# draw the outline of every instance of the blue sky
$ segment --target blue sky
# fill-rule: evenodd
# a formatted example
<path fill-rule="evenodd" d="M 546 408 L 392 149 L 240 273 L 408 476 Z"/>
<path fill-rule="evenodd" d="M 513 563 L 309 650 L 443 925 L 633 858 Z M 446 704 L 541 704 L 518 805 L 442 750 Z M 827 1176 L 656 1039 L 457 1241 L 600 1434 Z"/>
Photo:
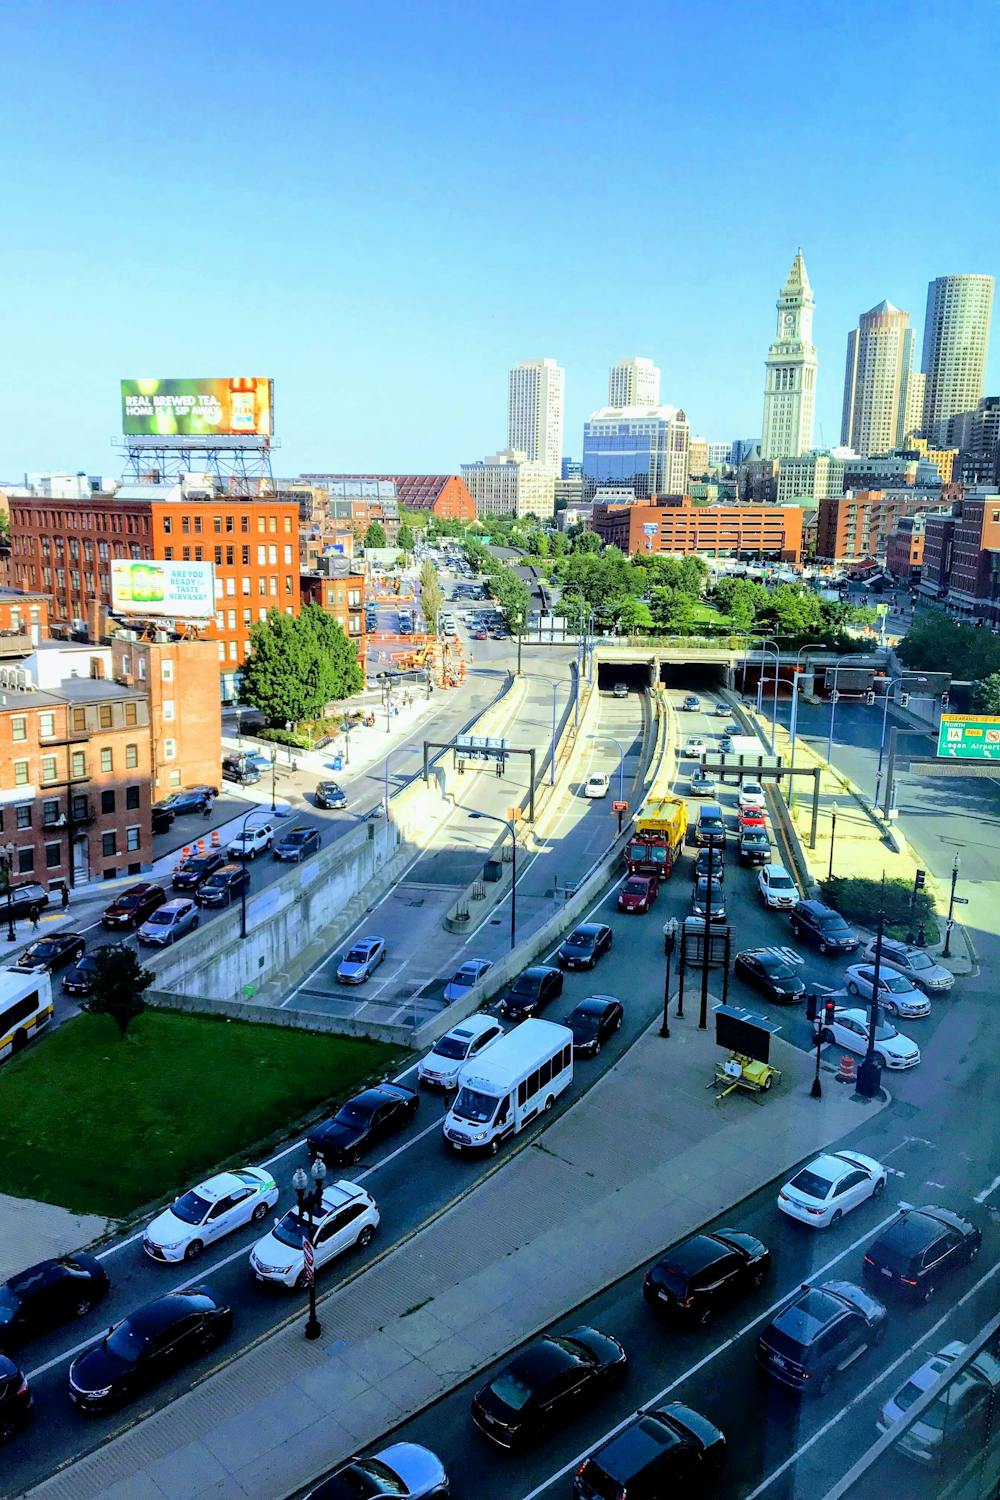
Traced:
<path fill-rule="evenodd" d="M 508 0 L 502 5 L 217 2 L 136 8 L 77 0 L 9 0 L 2 13 L 3 234 L 0 240 L 4 385 L 0 478 L 51 467 L 115 473 L 120 376 L 274 375 L 279 473 L 313 469 L 446 471 L 505 444 L 506 368 L 518 358 L 553 356 L 567 368 L 566 452 L 580 453 L 582 420 L 606 399 L 606 366 L 626 353 L 650 356 L 663 368 L 663 399 L 684 406 L 697 433 L 715 440 L 759 433 L 763 368 L 778 288 L 800 243 L 817 296 L 815 331 L 820 360 L 817 442 L 838 442 L 846 334 L 859 313 L 886 296 L 909 311 L 921 337 L 927 280 L 942 273 L 999 271 L 1000 201 L 991 162 L 998 26 L 995 4 L 811 3 L 609 6 L 588 0 Z M 1000 387 L 1000 333 L 995 333 L 988 389 Z"/>

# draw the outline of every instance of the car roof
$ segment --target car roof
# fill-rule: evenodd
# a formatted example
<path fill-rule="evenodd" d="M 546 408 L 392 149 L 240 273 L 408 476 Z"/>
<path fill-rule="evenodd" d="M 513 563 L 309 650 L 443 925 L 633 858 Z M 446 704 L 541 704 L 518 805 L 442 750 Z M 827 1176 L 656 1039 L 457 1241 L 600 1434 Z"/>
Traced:
<path fill-rule="evenodd" d="M 768 863 L 763 868 L 770 875 L 779 874 L 787 877 L 789 873 L 785 867 L 778 863 Z"/>
<path fill-rule="evenodd" d="M 584 922 L 578 924 L 573 930 L 574 933 L 580 933 L 595 934 L 604 930 L 607 924 L 594 922 Z"/>
<path fill-rule="evenodd" d="M 835 1182 L 852 1172 L 861 1169 L 857 1164 L 827 1153 L 823 1153 L 807 1163 L 800 1170 L 805 1170 L 830 1181 Z"/>
<path fill-rule="evenodd" d="M 696 1234 L 673 1248 L 659 1263 L 666 1269 L 674 1271 L 687 1278 L 715 1263 L 725 1256 L 732 1254 L 731 1248 L 710 1234 Z"/>
<path fill-rule="evenodd" d="M 845 1309 L 844 1301 L 824 1287 L 805 1286 L 774 1318 L 773 1326 L 800 1345 L 811 1345 L 823 1329 L 842 1315 Z"/>
<path fill-rule="evenodd" d="M 665 1450 L 681 1446 L 684 1441 L 681 1432 L 657 1414 L 645 1413 L 634 1420 L 592 1455 L 594 1462 L 614 1483 L 625 1484 L 657 1459 Z"/>
<path fill-rule="evenodd" d="M 168 900 L 159 908 L 159 912 L 164 913 L 175 912 L 189 908 L 195 904 L 190 898 L 182 897 L 176 897 Z M 216 872 L 217 875 L 222 872 Z"/>
<path fill-rule="evenodd" d="M 155 882 L 140 882 L 127 888 L 116 895 L 113 900 L 118 901 L 131 897 L 136 897 L 154 889 Z"/>
<path fill-rule="evenodd" d="M 474 1014 L 450 1029 L 445 1035 L 459 1039 L 463 1041 L 476 1036 L 498 1024 L 492 1016 L 479 1014 Z M 444 1038 L 438 1038 L 439 1042 Z"/>
<path fill-rule="evenodd" d="M 192 1189 L 207 1200 L 213 1202 L 234 1192 L 247 1185 L 245 1181 L 233 1172 L 220 1172 Z"/>
<path fill-rule="evenodd" d="M 193 1310 L 205 1310 L 216 1305 L 212 1297 L 201 1289 L 181 1292 L 171 1292 L 127 1314 L 123 1320 L 132 1328 L 144 1335 L 151 1336 L 169 1328 L 180 1318 Z"/>
<path fill-rule="evenodd" d="M 306 836 L 315 834 L 316 830 L 310 827 L 304 826 L 295 827 L 286 831 L 281 835 L 280 842 L 286 842 L 292 839 L 301 839 Z"/>
<path fill-rule="evenodd" d="M 516 1371 L 519 1377 L 525 1378 L 535 1386 L 546 1384 L 561 1372 L 577 1365 L 580 1362 L 550 1336 L 544 1336 L 514 1357 L 506 1368 Z"/>
<path fill-rule="evenodd" d="M 914 1253 L 932 1243 L 947 1229 L 958 1229 L 964 1232 L 966 1225 L 960 1217 L 944 1209 L 930 1206 L 903 1208 L 898 1218 L 885 1229 L 875 1242 L 875 1246 L 890 1241 L 893 1248 Z"/>

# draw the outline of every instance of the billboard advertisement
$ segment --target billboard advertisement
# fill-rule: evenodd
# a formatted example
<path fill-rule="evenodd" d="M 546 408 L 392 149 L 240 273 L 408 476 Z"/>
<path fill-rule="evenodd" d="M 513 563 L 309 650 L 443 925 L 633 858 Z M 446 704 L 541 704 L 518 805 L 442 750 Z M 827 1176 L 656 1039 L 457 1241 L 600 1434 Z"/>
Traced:
<path fill-rule="evenodd" d="M 212 563 L 116 559 L 111 562 L 112 610 L 119 613 L 147 617 L 154 616 L 170 618 L 207 619 L 215 614 L 214 567 Z"/>
<path fill-rule="evenodd" d="M 224 437 L 228 436 L 271 437 L 273 429 L 273 381 L 268 378 L 232 377 L 217 379 L 138 379 L 121 381 L 122 413 L 122 432 L 127 436 L 174 437 Z"/>

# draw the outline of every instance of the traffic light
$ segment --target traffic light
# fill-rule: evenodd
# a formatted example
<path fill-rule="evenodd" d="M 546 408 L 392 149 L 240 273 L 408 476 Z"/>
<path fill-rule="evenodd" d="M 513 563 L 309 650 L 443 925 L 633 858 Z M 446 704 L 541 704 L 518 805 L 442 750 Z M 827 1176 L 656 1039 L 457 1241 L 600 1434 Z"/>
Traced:
<path fill-rule="evenodd" d="M 926 872 L 922 869 L 918 869 L 915 874 L 914 887 L 914 891 L 917 892 L 925 888 Z"/>
<path fill-rule="evenodd" d="M 813 1023 L 817 1020 L 818 1014 L 818 995 L 814 992 L 808 992 L 805 997 L 806 1009 L 806 1017 L 808 1022 Z"/>
<path fill-rule="evenodd" d="M 867 690 L 864 696 L 864 701 L 867 706 L 873 706 L 875 702 L 875 694 L 873 690 Z"/>
<path fill-rule="evenodd" d="M 908 692 L 902 692 L 899 697 L 899 706 L 904 709 L 908 706 L 910 695 Z"/>
<path fill-rule="evenodd" d="M 824 1002 L 823 1013 L 823 1021 L 824 1027 L 830 1027 L 834 1024 L 836 1008 L 835 1000 L 829 999 Z"/>

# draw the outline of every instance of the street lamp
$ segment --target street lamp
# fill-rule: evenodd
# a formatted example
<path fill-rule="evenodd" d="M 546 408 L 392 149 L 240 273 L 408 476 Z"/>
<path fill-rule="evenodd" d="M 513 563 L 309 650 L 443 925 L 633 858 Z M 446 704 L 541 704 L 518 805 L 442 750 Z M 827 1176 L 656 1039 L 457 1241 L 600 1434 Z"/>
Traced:
<path fill-rule="evenodd" d="M 392 704 L 393 688 L 391 681 L 387 681 L 383 683 L 382 695 L 383 693 L 383 705 L 385 709 L 386 717 L 386 734 L 390 734 L 390 712 Z"/>
<path fill-rule="evenodd" d="M 276 812 L 276 775 L 277 745 L 275 744 L 272 748 L 271 764 L 272 796 L 271 810 L 272 814 Z"/>
<path fill-rule="evenodd" d="M 517 878 L 516 855 L 517 846 L 516 841 L 516 830 L 513 821 L 490 813 L 469 810 L 468 815 L 470 819 L 484 819 L 498 823 L 505 827 L 511 837 L 512 851 L 511 915 L 510 926 L 510 946 L 513 951 L 516 941 L 516 882 Z"/>
<path fill-rule="evenodd" d="M 7 939 L 10 943 L 16 941 L 16 932 L 13 913 L 13 859 L 17 848 L 12 842 L 8 842 L 0 849 L 3 859 L 3 871 L 6 888 L 7 924 Z"/>
<path fill-rule="evenodd" d="M 797 650 L 793 672 L 792 685 L 792 701 L 790 713 L 789 735 L 790 739 L 790 769 L 794 769 L 797 729 L 797 717 L 799 696 L 798 687 L 800 660 L 803 651 L 822 649 L 820 643 L 808 643 Z M 788 802 L 791 806 L 794 784 L 794 776 L 789 776 Z"/>
<path fill-rule="evenodd" d="M 322 1331 L 316 1312 L 314 1250 L 313 1234 L 314 1230 L 313 1206 L 321 1206 L 323 1187 L 327 1173 L 326 1165 L 321 1155 L 313 1160 L 309 1174 L 300 1164 L 293 1175 L 292 1184 L 296 1196 L 299 1221 L 307 1227 L 307 1234 L 303 1241 L 304 1263 L 304 1276 L 309 1290 L 309 1314 L 304 1331 L 304 1337 L 311 1341 L 318 1339 Z M 313 1187 L 309 1193 L 311 1175 Z"/>
<path fill-rule="evenodd" d="M 249 882 L 249 878 L 241 883 L 241 911 L 240 938 L 244 940 L 247 936 L 247 889 Z M 260 813 L 260 808 L 256 807 L 250 809 L 244 817 L 242 824 L 240 837 L 241 843 L 245 838 L 247 823 L 250 818 Z M 246 862 L 246 854 L 244 849 L 244 871 L 249 875 Z"/>
<path fill-rule="evenodd" d="M 556 701 L 559 684 L 557 680 L 552 683 L 552 718 L 550 764 L 550 786 L 555 786 L 556 741 L 557 727 L 557 705 Z"/>
<path fill-rule="evenodd" d="M 942 951 L 942 957 L 950 957 L 950 948 L 953 925 L 953 913 L 956 900 L 956 889 L 959 867 L 959 856 L 955 854 L 951 874 L 951 880 L 949 904 L 947 917 L 945 942 Z"/>
<path fill-rule="evenodd" d="M 834 739 L 835 713 L 838 698 L 837 685 L 837 674 L 842 663 L 862 654 L 855 652 L 846 654 L 838 658 L 833 667 L 833 686 L 831 694 L 831 710 L 827 751 L 827 764 L 832 766 L 832 759 Z"/>
<path fill-rule="evenodd" d="M 873 965 L 867 1044 L 865 1055 L 858 1067 L 856 1091 L 861 1098 L 874 1098 L 881 1088 L 881 1070 L 875 1056 L 875 1045 L 879 1006 L 879 985 L 882 960 L 884 928 L 884 873 L 882 879 L 882 896 L 880 900 Z"/>

